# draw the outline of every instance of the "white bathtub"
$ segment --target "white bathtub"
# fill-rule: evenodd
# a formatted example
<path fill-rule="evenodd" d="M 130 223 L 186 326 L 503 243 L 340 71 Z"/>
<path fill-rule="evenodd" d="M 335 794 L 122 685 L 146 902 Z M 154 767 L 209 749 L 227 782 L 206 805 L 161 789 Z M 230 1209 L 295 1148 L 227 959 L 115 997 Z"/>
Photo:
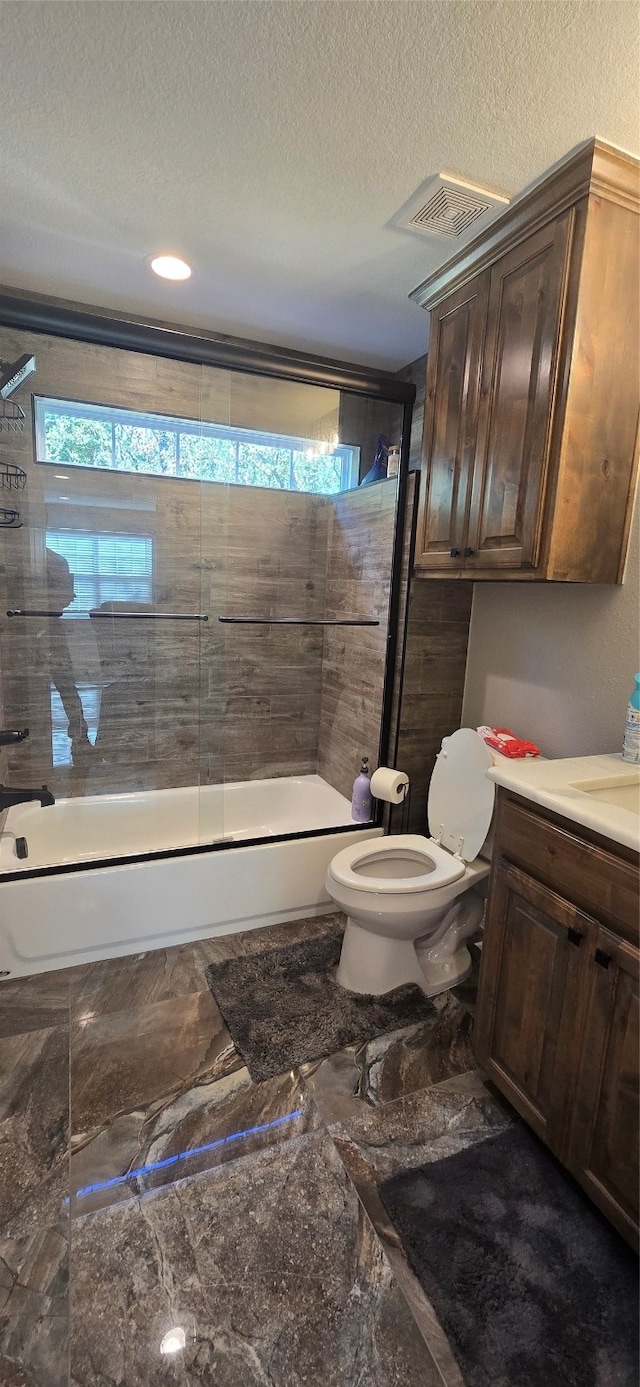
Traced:
<path fill-rule="evenodd" d="M 349 802 L 317 775 L 215 786 L 60 800 L 54 805 L 22 804 L 8 810 L 0 840 L 0 974 L 18 976 L 181 943 L 321 913 L 334 908 L 324 888 L 326 868 L 333 855 L 345 845 L 382 833 L 382 829 L 347 829 L 351 822 Z M 110 859 L 177 851 L 181 855 L 108 865 Z M 243 840 L 305 833 L 313 836 L 252 844 Z M 28 857 L 17 858 L 16 839 L 27 839 Z"/>

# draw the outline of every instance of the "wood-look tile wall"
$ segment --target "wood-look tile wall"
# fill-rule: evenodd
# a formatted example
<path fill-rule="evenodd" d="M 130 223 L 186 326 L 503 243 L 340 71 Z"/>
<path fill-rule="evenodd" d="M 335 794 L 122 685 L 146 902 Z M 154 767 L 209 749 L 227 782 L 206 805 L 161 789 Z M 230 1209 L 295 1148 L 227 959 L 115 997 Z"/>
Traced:
<path fill-rule="evenodd" d="M 10 752 L 8 780 L 14 784 L 50 784 L 57 795 L 109 792 L 317 772 L 320 762 L 328 779 L 349 791 L 366 721 L 367 748 L 375 759 L 378 741 L 386 625 L 339 641 L 321 628 L 221 625 L 218 615 L 310 616 L 381 613 L 386 623 L 395 489 L 390 483 L 335 498 L 272 490 L 36 464 L 29 420 L 23 434 L 2 434 L 0 456 L 26 468 L 23 529 L 0 535 L 0 656 L 4 673 L 5 715 L 10 725 L 29 724 L 30 741 Z M 36 393 L 192 418 L 222 418 L 260 427 L 264 381 L 252 402 L 245 376 L 225 384 L 219 371 L 115 350 L 1 329 L 0 359 L 12 360 L 28 349 L 37 353 Z M 157 611 L 207 612 L 206 622 L 7 620 L 6 609 L 49 607 L 45 547 L 46 528 L 151 536 L 153 543 L 153 606 Z M 77 684 L 102 688 L 98 745 L 77 755 L 74 768 L 51 768 L 50 644 L 67 639 Z M 264 426 L 313 435 L 316 407 L 323 427 L 337 405 L 337 392 L 278 384 Z M 366 697 L 352 703 L 367 664 Z M 350 691 L 343 669 L 354 668 Z"/>
<path fill-rule="evenodd" d="M 426 804 L 429 781 L 442 738 L 460 728 L 473 583 L 416 581 L 412 584 L 408 616 L 400 721 L 397 748 L 396 764 L 409 774 L 412 788 L 410 832 L 426 832 Z"/>
<path fill-rule="evenodd" d="M 8 761 L 6 748 L 0 746 L 0 784 L 6 783 L 8 775 Z M 8 726 L 6 719 L 4 703 L 2 667 L 0 661 L 0 728 L 7 728 Z"/>
<path fill-rule="evenodd" d="M 21 531 L 0 534 L 0 608 L 46 605 L 45 532 L 48 527 L 150 534 L 154 542 L 154 605 L 158 610 L 208 611 L 208 623 L 65 622 L 78 682 L 113 686 L 103 697 L 101 724 L 102 752 L 52 773 L 47 627 L 0 617 L 0 662 L 4 692 L 4 726 L 30 725 L 31 738 L 0 761 L 0 777 L 16 785 L 50 783 L 58 795 L 318 772 L 348 796 L 362 753 L 377 761 L 386 643 L 395 486 L 388 482 L 334 498 L 90 471 L 73 474 L 73 506 L 59 498 L 70 493 L 51 468 L 35 465 L 30 427 L 23 434 L 0 435 L 0 457 L 24 466 L 30 478 L 22 500 L 25 524 Z M 332 418 L 337 407 L 332 392 L 303 387 L 277 389 L 272 399 L 250 396 L 247 378 L 156 358 L 1 329 L 0 359 L 9 360 L 37 348 L 36 393 L 167 413 L 248 423 L 302 433 Z M 408 771 L 413 785 L 412 828 L 424 829 L 427 784 L 441 739 L 460 723 L 472 584 L 409 582 L 409 509 L 404 579 L 406 621 L 404 670 L 395 669 L 395 763 Z M 374 615 L 380 627 L 332 629 L 222 626 L 217 614 L 249 615 L 258 610 L 270 615 Z M 362 458 L 384 424 L 383 414 L 340 401 L 340 429 L 361 427 Z M 398 373 L 419 386 L 409 453 L 412 469 L 419 465 L 426 362 L 422 359 Z"/>
<path fill-rule="evenodd" d="M 322 668 L 322 688 L 318 758 L 318 773 L 350 799 L 361 756 L 368 755 L 372 770 L 377 766 L 383 698 L 397 484 L 390 479 L 335 497 L 327 513 L 327 570 L 325 608 L 328 618 L 356 618 L 363 615 L 378 620 L 378 627 L 325 628 Z"/>
<path fill-rule="evenodd" d="M 400 635 L 394 685 L 392 728 L 393 764 L 408 773 L 411 784 L 409 831 L 420 833 L 426 832 L 426 805 L 429 781 L 443 737 L 449 735 L 461 725 L 461 720 L 473 587 L 472 582 L 412 580 L 410 573 L 412 543 L 421 479 L 417 470 L 420 465 L 425 400 L 426 360 L 425 356 L 397 373 L 404 379 L 412 380 L 417 386 L 410 443 L 410 465 L 412 469 L 405 522 L 403 575 L 400 608 Z M 395 808 L 390 817 L 390 831 L 401 831 L 401 812 Z"/>

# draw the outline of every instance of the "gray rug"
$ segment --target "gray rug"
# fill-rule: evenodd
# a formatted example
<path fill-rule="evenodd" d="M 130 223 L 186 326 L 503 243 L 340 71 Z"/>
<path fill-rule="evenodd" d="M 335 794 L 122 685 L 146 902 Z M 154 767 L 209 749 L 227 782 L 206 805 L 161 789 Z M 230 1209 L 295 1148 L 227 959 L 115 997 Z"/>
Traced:
<path fill-rule="evenodd" d="M 527 1129 L 518 1125 L 443 1160 L 398 1175 L 381 1184 L 379 1192 L 410 1261 L 458 1357 L 466 1387 L 635 1387 L 638 1382 L 638 1264 L 633 1253 Z"/>
<path fill-rule="evenodd" d="M 337 967 L 343 936 L 329 935 L 279 949 L 227 960 L 207 967 L 207 981 L 235 1044 L 255 1082 L 279 1075 L 307 1061 L 323 1058 L 351 1044 L 367 1041 L 381 1034 L 424 1020 L 432 1013 L 432 1005 L 417 986 L 407 985 L 381 997 L 363 996 L 345 991 L 334 982 L 330 972 Z"/>

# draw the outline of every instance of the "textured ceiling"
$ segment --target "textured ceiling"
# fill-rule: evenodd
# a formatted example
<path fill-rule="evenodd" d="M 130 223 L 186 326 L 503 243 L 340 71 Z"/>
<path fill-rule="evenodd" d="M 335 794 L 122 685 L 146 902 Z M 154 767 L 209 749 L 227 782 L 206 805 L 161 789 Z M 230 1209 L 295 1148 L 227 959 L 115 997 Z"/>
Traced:
<path fill-rule="evenodd" d="M 637 152 L 640 63 L 638 5 L 614 0 L 526 0 L 389 0 L 200 0 L 80 0 L 4 0 L 0 5 L 0 251 L 4 283 L 378 366 L 397 368 L 426 350 L 427 314 L 406 300 L 409 290 L 450 254 L 450 245 L 398 230 L 391 221 L 421 183 L 443 168 L 514 195 L 580 140 L 594 134 Z M 150 252 L 168 248 L 183 254 L 195 267 L 191 282 L 174 287 L 155 280 L 144 260 Z"/>

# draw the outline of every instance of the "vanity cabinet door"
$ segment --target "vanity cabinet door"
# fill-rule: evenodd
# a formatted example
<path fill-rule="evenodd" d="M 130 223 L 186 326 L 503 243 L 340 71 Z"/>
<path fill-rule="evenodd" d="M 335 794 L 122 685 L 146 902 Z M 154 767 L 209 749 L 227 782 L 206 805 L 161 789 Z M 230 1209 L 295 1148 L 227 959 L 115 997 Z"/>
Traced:
<path fill-rule="evenodd" d="M 484 934 L 476 1032 L 476 1050 L 479 1063 L 535 1131 L 560 1157 L 566 1145 L 573 1078 L 577 1064 L 590 946 L 597 927 L 588 915 L 501 858 L 494 867 Z"/>
<path fill-rule="evenodd" d="M 448 571 L 463 568 L 471 476 L 476 444 L 480 366 L 488 297 L 489 273 L 485 272 L 443 302 L 432 312 L 427 372 L 422 493 L 415 559 L 417 568 Z"/>
<path fill-rule="evenodd" d="M 558 357 L 574 212 L 570 212 L 532 235 L 497 262 L 492 268 L 481 386 L 478 445 L 475 463 L 468 538 L 465 553 L 467 569 L 494 568 L 535 568 L 540 556 L 544 497 Z"/>
<path fill-rule="evenodd" d="M 569 1166 L 592 1199 L 631 1242 L 638 1246 L 639 1137 L 640 951 L 602 927 L 598 933 L 588 981 L 586 1017 L 569 1155 Z"/>

